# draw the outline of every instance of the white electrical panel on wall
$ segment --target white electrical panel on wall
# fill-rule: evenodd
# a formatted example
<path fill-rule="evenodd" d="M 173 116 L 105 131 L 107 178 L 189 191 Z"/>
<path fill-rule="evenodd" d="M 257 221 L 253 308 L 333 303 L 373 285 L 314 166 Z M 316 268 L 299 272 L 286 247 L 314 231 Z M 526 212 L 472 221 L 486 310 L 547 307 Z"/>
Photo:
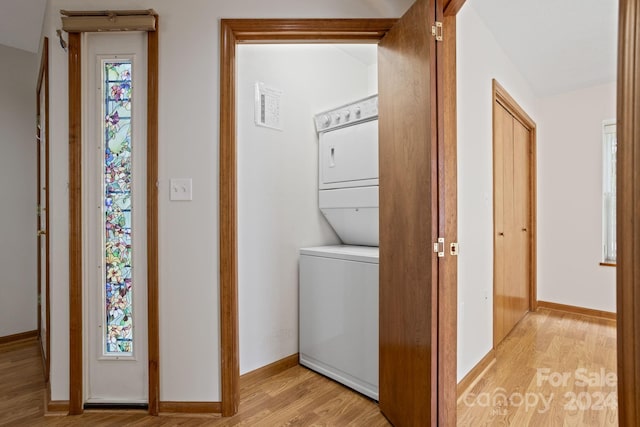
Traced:
<path fill-rule="evenodd" d="M 268 86 L 261 82 L 256 82 L 255 87 L 255 121 L 256 125 L 270 128 L 278 130 L 282 130 L 281 119 L 281 105 L 282 91 L 272 87 Z"/>

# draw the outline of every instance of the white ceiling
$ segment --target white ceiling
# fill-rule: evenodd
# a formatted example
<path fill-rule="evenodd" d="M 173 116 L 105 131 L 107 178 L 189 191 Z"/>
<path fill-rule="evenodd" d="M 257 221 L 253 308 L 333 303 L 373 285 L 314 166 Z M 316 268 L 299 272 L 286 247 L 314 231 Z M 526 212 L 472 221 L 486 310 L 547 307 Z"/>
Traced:
<path fill-rule="evenodd" d="M 464 7 L 471 6 L 485 23 L 501 46 L 538 96 L 548 96 L 616 80 L 617 22 L 618 0 L 467 0 Z"/>
<path fill-rule="evenodd" d="M 0 44 L 36 53 L 38 51 L 42 26 L 46 5 L 46 0 L 0 0 Z"/>
<path fill-rule="evenodd" d="M 617 14 L 618 0 L 467 0 L 465 7 L 472 7 L 492 32 L 499 43 L 539 96 L 546 96 L 616 80 Z M 0 0 L 0 44 L 37 53 L 46 4 L 46 0 Z M 404 10 L 412 0 L 368 0 L 373 7 L 383 14 L 397 14 L 399 8 Z M 362 61 L 367 55 L 363 52 L 357 52 Z"/>

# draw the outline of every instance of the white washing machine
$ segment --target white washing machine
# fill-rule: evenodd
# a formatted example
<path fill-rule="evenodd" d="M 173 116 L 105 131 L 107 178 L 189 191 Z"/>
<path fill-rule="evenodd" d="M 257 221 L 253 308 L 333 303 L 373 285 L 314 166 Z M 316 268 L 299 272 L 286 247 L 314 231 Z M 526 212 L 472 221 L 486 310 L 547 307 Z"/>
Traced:
<path fill-rule="evenodd" d="M 300 250 L 300 363 L 374 399 L 378 400 L 378 258 L 378 210 L 378 112 L 377 95 L 318 114 L 315 118 L 319 137 L 319 208 L 345 245 L 304 248 Z"/>
<path fill-rule="evenodd" d="M 378 401 L 378 306 L 379 290 L 378 247 L 354 246 L 325 246 L 300 249 L 300 339 L 299 360 L 301 364 L 333 379 Z"/>

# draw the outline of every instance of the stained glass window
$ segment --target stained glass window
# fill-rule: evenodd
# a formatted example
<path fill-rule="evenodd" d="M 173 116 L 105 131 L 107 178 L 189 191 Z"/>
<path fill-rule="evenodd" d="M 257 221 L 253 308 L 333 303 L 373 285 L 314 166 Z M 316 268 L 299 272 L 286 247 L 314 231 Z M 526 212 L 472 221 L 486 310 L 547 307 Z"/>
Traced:
<path fill-rule="evenodd" d="M 103 129 L 104 165 L 104 241 L 105 257 L 104 261 L 106 318 L 105 337 L 105 355 L 131 355 L 133 351 L 132 304 L 132 241 L 131 237 L 132 215 L 132 139 L 131 126 L 132 96 L 131 78 L 132 62 L 111 61 L 103 63 L 104 79 L 102 98 L 104 102 L 105 120 Z"/>

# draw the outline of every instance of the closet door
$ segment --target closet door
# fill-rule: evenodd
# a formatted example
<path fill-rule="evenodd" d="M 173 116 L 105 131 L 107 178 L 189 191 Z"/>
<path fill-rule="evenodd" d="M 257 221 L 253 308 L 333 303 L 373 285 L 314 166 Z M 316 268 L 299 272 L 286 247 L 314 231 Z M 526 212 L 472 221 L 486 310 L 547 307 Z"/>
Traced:
<path fill-rule="evenodd" d="M 523 317 L 529 309 L 530 279 L 530 202 L 531 198 L 530 171 L 530 131 L 515 118 L 498 102 L 494 111 L 494 298 L 494 346 L 500 343 Z"/>
<path fill-rule="evenodd" d="M 530 169 L 531 143 L 530 131 L 514 117 L 513 122 L 513 136 L 514 143 L 513 148 L 514 192 L 514 221 L 512 230 L 513 238 L 514 290 L 513 313 L 513 326 L 526 314 L 530 307 L 531 269 L 531 256 L 530 252 L 531 246 L 530 238 L 531 198 L 531 173 Z"/>

